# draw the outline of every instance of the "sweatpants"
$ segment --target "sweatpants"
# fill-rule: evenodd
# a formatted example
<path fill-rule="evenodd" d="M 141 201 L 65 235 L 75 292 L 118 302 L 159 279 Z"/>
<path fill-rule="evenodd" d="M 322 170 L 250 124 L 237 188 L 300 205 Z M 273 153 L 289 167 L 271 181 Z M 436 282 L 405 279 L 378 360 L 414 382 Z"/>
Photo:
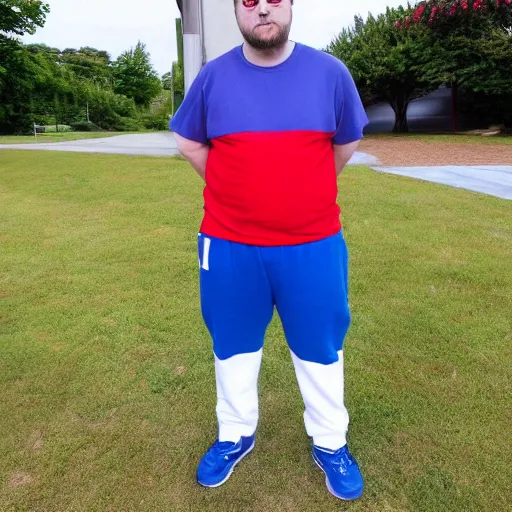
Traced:
<path fill-rule="evenodd" d="M 279 315 L 290 352 L 300 391 L 305 405 L 304 420 L 306 431 L 316 446 L 336 450 L 346 444 L 349 416 L 344 403 L 343 346 L 350 323 L 350 314 L 348 300 L 348 253 L 343 234 L 339 233 L 319 241 L 297 245 L 265 247 L 241 244 L 213 237 L 200 233 L 198 237 L 198 255 L 200 270 L 201 310 L 205 324 L 212 338 L 215 363 L 217 402 L 218 440 L 236 442 L 242 437 L 255 434 L 258 422 L 258 380 L 261 364 L 265 333 L 275 311 Z"/>

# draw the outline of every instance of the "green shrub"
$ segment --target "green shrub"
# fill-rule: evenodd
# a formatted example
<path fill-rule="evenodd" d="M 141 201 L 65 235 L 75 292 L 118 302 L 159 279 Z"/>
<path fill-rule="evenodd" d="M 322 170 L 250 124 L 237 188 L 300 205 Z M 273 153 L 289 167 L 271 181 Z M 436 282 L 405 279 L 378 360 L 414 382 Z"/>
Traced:
<path fill-rule="evenodd" d="M 98 132 L 103 130 L 95 124 L 90 122 L 82 121 L 79 122 L 71 123 L 71 126 L 74 131 L 87 132 Z"/>
<path fill-rule="evenodd" d="M 57 130 L 57 125 L 44 125 L 44 133 L 69 132 L 73 131 L 72 130 L 72 127 L 69 125 L 63 125 L 59 124 Z"/>
<path fill-rule="evenodd" d="M 164 114 L 158 113 L 145 113 L 140 116 L 140 120 L 144 128 L 150 130 L 156 130 L 163 131 L 168 129 L 168 116 Z"/>
<path fill-rule="evenodd" d="M 114 129 L 117 131 L 142 131 L 143 127 L 142 123 L 137 119 L 126 117 L 119 117 L 115 125 Z"/>
<path fill-rule="evenodd" d="M 116 94 L 109 90 L 96 89 L 91 87 L 88 91 L 87 96 L 87 100 L 89 103 L 89 109 L 90 119 L 99 127 L 105 130 L 122 131 L 127 130 L 132 131 L 134 123 L 140 127 L 134 130 L 140 129 L 141 125 L 137 122 L 138 112 L 133 100 L 120 95 Z M 131 118 L 130 122 L 125 120 Z"/>

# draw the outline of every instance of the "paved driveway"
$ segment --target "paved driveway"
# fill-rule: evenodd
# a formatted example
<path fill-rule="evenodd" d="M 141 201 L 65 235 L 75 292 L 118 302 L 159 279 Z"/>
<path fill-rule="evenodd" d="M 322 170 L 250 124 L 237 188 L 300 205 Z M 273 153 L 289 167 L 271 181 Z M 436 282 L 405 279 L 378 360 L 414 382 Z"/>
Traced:
<path fill-rule="evenodd" d="M 156 156 L 172 156 L 178 154 L 177 144 L 172 133 L 160 132 L 156 133 L 151 133 L 122 135 L 110 137 L 53 143 L 19 144 L 0 145 L 0 149 L 46 150 L 91 153 L 101 153 Z"/>
<path fill-rule="evenodd" d="M 0 149 L 46 150 L 75 152 L 121 154 L 156 156 L 171 156 L 179 154 L 176 141 L 172 133 L 160 132 L 156 133 L 121 135 L 111 137 L 52 143 L 18 144 L 0 145 Z M 378 159 L 370 155 L 364 153 L 356 152 L 350 162 L 352 164 L 359 164 L 368 165 L 378 163 Z"/>

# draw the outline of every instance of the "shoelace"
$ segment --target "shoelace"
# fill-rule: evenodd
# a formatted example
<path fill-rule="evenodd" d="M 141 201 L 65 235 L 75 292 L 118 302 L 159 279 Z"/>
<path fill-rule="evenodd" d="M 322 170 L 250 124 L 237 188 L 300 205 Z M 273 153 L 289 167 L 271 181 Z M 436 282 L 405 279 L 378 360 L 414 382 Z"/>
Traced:
<path fill-rule="evenodd" d="M 209 451 L 206 457 L 206 461 L 208 465 L 212 466 L 216 465 L 219 458 L 221 457 L 225 458 L 229 452 L 231 452 L 235 446 L 237 445 L 231 442 L 216 442 Z"/>
<path fill-rule="evenodd" d="M 347 468 L 354 463 L 354 459 L 347 450 L 345 446 L 339 450 L 331 455 L 331 462 L 335 468 L 336 471 L 342 474 L 347 473 Z"/>

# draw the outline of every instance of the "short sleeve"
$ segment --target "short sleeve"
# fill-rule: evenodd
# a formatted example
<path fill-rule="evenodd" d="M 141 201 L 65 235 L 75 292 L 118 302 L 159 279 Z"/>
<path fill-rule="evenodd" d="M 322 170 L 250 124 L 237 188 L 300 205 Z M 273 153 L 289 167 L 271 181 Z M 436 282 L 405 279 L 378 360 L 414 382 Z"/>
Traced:
<path fill-rule="evenodd" d="M 208 143 L 207 133 L 205 99 L 204 95 L 205 69 L 203 68 L 192 83 L 179 108 L 171 120 L 170 129 L 185 138 L 199 142 L 204 144 Z"/>
<path fill-rule="evenodd" d="M 358 91 L 354 81 L 347 67 L 342 62 L 341 72 L 338 78 L 336 89 L 336 99 L 335 97 L 337 130 L 333 137 L 333 144 L 345 144 L 359 140 L 363 137 L 363 129 L 369 122 Z"/>

